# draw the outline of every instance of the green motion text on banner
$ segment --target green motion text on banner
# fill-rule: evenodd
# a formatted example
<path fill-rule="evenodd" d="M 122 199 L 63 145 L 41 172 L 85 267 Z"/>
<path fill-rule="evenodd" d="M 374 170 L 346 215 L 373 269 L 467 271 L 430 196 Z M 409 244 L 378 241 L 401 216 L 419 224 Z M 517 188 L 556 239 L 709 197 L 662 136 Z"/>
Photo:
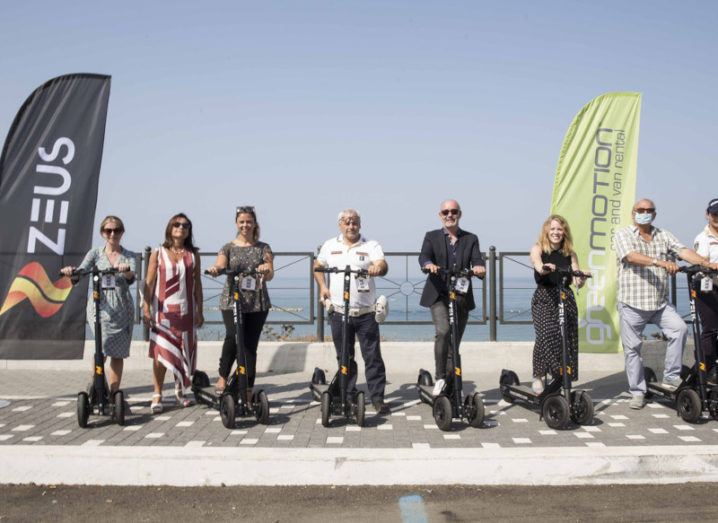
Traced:
<path fill-rule="evenodd" d="M 617 261 L 612 246 L 612 236 L 615 231 L 632 223 L 631 211 L 635 196 L 641 93 L 617 92 L 601 95 L 585 105 L 574 119 L 565 137 L 559 158 L 553 191 L 551 212 L 562 215 L 570 225 L 576 251 L 581 268 L 594 274 L 577 296 L 579 315 L 579 348 L 585 352 L 617 352 L 621 349 L 617 304 Z"/>

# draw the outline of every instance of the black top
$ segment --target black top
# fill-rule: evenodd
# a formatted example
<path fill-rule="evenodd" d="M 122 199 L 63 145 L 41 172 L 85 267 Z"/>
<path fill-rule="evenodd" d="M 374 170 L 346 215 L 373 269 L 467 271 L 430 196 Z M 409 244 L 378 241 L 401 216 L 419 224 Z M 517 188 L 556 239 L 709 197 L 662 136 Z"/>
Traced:
<path fill-rule="evenodd" d="M 567 269 L 571 268 L 571 256 L 566 256 L 559 250 L 554 250 L 550 253 L 542 252 L 541 257 L 543 264 L 552 263 L 558 268 L 563 268 Z M 534 279 L 538 286 L 545 287 L 557 287 L 559 283 L 559 276 L 555 271 L 546 275 L 541 275 L 534 269 Z M 566 282 L 566 286 L 570 285 L 572 281 L 572 277 L 568 277 L 568 281 Z"/>
<path fill-rule="evenodd" d="M 456 269 L 468 269 L 475 266 L 484 266 L 484 261 L 480 250 L 478 237 L 472 233 L 459 229 L 457 233 L 457 243 L 451 247 L 448 237 L 443 228 L 426 233 L 419 258 L 419 263 L 422 268 L 429 262 L 445 268 L 453 268 L 452 258 L 455 262 Z M 429 307 L 439 300 L 448 297 L 448 292 L 444 275 L 430 274 L 424 286 L 420 302 L 420 306 Z M 475 304 L 470 279 L 470 288 L 466 295 L 466 303 L 468 310 L 474 310 Z"/>

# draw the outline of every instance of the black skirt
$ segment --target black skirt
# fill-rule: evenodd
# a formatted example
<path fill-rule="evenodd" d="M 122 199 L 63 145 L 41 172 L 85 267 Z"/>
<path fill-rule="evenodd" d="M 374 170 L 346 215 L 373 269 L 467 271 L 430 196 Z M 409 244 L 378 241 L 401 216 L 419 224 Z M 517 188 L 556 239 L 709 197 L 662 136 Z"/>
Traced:
<path fill-rule="evenodd" d="M 541 377 L 549 373 L 554 377 L 558 377 L 562 361 L 560 329 L 558 319 L 558 311 L 559 291 L 557 287 L 550 287 L 538 286 L 533 296 L 531 310 L 535 333 L 535 343 L 533 353 L 533 377 Z M 576 380 L 578 376 L 578 316 L 576 302 L 572 291 L 568 289 L 564 308 L 567 339 L 568 357 L 572 380 Z"/>

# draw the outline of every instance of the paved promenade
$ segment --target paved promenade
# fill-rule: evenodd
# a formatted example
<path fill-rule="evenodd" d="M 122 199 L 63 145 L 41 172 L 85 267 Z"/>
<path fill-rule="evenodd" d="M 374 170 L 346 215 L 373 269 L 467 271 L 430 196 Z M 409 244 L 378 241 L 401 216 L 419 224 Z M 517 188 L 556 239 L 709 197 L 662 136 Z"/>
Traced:
<path fill-rule="evenodd" d="M 449 433 L 437 429 L 428 406 L 420 403 L 414 386 L 419 367 L 432 367 L 432 348 L 430 343 L 384 343 L 383 348 L 389 379 L 386 398 L 392 413 L 379 417 L 368 404 L 366 426 L 361 428 L 336 419 L 330 428 L 321 426 L 319 405 L 311 399 L 308 383 L 314 365 L 334 372 L 333 348 L 329 344 L 267 343 L 260 346 L 258 385 L 267 390 L 271 405 L 271 422 L 267 427 L 240 418 L 234 431 L 224 428 L 217 412 L 199 404 L 185 409 L 174 406 L 170 382 L 166 388 L 164 414 L 152 416 L 148 408 L 151 395 L 149 363 L 145 344 L 137 343 L 127 364 L 123 383 L 132 411 L 124 428 L 92 415 L 89 429 L 78 428 L 75 413 L 75 396 L 88 385 L 91 347 L 86 352 L 86 361 L 0 361 L 0 398 L 11 402 L 0 410 L 0 483 L 19 483 L 217 485 L 230 484 L 571 484 L 718 481 L 718 421 L 706 419 L 695 425 L 685 424 L 668 404 L 651 403 L 641 411 L 629 410 L 622 355 L 582 354 L 578 387 L 591 392 L 596 412 L 594 424 L 562 431 L 550 430 L 534 411 L 501 401 L 497 381 L 501 368 L 513 368 L 524 381 L 530 376 L 531 343 L 467 343 L 463 346 L 464 390 L 477 390 L 484 395 L 487 416 L 483 428 L 475 429 L 456 422 Z M 208 370 L 214 380 L 220 344 L 204 343 L 199 346 L 199 368 Z M 662 349 L 659 344 L 647 349 L 646 360 L 661 372 Z"/>

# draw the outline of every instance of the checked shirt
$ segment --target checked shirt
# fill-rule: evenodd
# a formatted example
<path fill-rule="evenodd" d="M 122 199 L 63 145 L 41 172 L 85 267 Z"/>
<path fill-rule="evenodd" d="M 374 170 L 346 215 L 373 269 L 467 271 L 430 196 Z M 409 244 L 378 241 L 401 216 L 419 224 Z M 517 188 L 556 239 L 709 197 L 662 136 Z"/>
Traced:
<path fill-rule="evenodd" d="M 653 266 L 644 266 L 628 263 L 624 258 L 631 252 L 636 252 L 654 259 L 665 261 L 675 261 L 680 250 L 685 248 L 672 233 L 655 227 L 652 228 L 652 239 L 649 243 L 641 238 L 638 227 L 634 225 L 618 230 L 613 236 L 613 246 L 617 256 L 619 272 L 619 288 L 618 301 L 637 309 L 649 311 L 658 309 L 668 302 L 668 274 L 665 269 Z"/>

